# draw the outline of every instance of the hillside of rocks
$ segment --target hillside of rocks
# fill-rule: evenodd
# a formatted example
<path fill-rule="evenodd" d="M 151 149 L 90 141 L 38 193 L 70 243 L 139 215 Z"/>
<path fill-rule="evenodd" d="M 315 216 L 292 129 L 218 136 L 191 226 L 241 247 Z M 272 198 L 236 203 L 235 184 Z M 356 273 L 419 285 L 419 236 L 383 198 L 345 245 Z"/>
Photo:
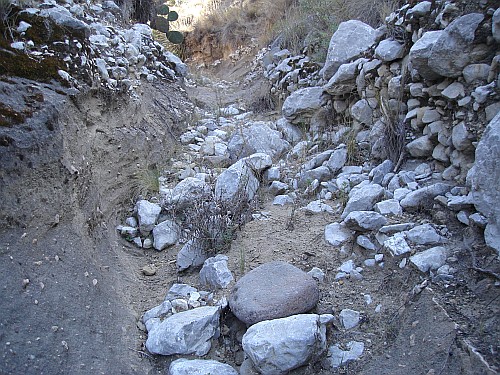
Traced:
<path fill-rule="evenodd" d="M 11 5 L 0 39 L 0 269 L 4 282 L 0 297 L 0 374 L 104 373 L 111 374 L 494 374 L 499 372 L 500 211 L 498 207 L 500 171 L 495 161 L 500 155 L 500 10 L 494 1 L 420 1 L 402 6 L 377 29 L 355 19 L 340 24 L 332 37 L 325 62 L 316 62 L 306 53 L 297 55 L 275 43 L 263 49 L 256 44 L 238 47 L 227 59 L 183 62 L 156 40 L 150 26 L 126 21 L 123 6 L 112 1 L 62 4 L 49 0 L 31 7 Z"/>

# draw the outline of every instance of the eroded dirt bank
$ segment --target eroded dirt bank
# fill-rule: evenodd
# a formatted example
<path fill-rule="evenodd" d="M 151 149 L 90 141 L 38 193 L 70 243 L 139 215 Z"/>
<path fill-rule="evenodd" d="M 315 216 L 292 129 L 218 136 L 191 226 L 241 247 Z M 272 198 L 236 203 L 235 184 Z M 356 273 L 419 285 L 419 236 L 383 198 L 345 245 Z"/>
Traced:
<path fill-rule="evenodd" d="M 75 96 L 68 95 L 60 88 L 22 79 L 11 79 L 0 82 L 3 103 L 16 102 L 18 111 L 27 114 L 25 122 L 1 129 L 0 210 L 0 272 L 3 282 L 0 294 L 0 373 L 11 374 L 103 373 L 110 374 L 149 373 L 152 365 L 136 352 L 139 340 L 136 322 L 144 307 L 138 305 L 139 293 L 143 300 L 162 294 L 153 286 L 145 287 L 140 269 L 144 264 L 141 252 L 130 251 L 116 235 L 114 227 L 133 197 L 149 189 L 157 170 L 174 154 L 177 146 L 174 137 L 189 107 L 181 89 L 176 84 L 143 85 L 138 100 L 96 92 Z M 167 285 L 156 285 L 163 290 Z"/>

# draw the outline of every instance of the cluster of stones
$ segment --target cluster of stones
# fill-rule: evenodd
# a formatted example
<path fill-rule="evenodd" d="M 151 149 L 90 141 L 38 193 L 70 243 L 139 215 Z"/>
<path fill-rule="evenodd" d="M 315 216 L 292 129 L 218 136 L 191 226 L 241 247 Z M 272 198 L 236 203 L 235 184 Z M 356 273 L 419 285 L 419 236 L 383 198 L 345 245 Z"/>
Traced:
<path fill-rule="evenodd" d="M 372 160 L 382 161 L 391 157 L 391 135 L 399 134 L 399 146 L 406 156 L 427 161 L 432 170 L 432 178 L 464 186 L 457 195 L 461 198 L 444 197 L 439 202 L 457 211 L 457 218 L 464 223 L 479 223 L 484 227 L 485 220 L 474 212 L 473 206 L 488 219 L 485 236 L 489 245 L 500 251 L 498 221 L 499 213 L 488 205 L 499 192 L 494 181 L 498 176 L 492 167 L 490 177 L 486 171 L 490 164 L 486 152 L 494 152 L 493 138 L 498 134 L 498 113 L 500 109 L 498 53 L 500 10 L 485 8 L 480 12 L 461 15 L 457 7 L 450 2 L 437 2 L 423 1 L 412 7 L 408 4 L 387 18 L 386 25 L 376 29 L 356 20 L 341 23 L 332 38 L 326 62 L 320 73 L 322 78 L 317 86 L 295 90 L 283 103 L 281 124 L 307 126 L 310 141 L 324 140 L 338 147 L 315 157 L 302 166 L 303 171 L 295 183 L 295 187 L 311 183 L 309 190 L 322 190 L 321 197 L 329 197 L 327 185 L 343 191 L 343 185 L 356 186 L 359 172 L 349 176 L 353 181 L 343 179 L 334 185 L 328 182 L 340 171 L 348 157 L 347 139 L 353 139 L 358 151 Z M 306 140 L 294 145 L 294 156 L 307 155 L 311 150 Z M 463 207 L 448 205 L 447 199 L 457 199 L 468 202 Z M 393 179 L 390 188 L 406 188 L 405 182 Z M 396 39 L 393 35 L 407 35 L 402 40 Z"/>
<path fill-rule="evenodd" d="M 153 39 L 151 28 L 144 24 L 135 24 L 128 28 L 118 27 L 122 15 L 120 7 L 111 0 L 100 2 L 77 3 L 70 0 L 61 5 L 54 0 L 48 0 L 32 8 L 27 8 L 20 11 L 16 20 L 17 24 L 13 31 L 14 42 L 11 43 L 11 48 L 29 55 L 39 60 L 46 57 L 59 56 L 60 60 L 66 64 L 66 68 L 58 71 L 61 79 L 76 88 L 80 89 L 92 84 L 116 91 L 134 92 L 134 86 L 140 85 L 140 79 L 152 80 L 164 78 L 173 80 L 178 76 L 184 76 L 187 72 L 187 66 L 178 58 Z M 57 34 L 56 30 L 65 34 L 64 40 Z M 48 30 L 38 30 L 40 24 Z M 49 38 L 53 34 L 53 39 Z"/>
<path fill-rule="evenodd" d="M 221 332 L 221 314 L 228 309 L 243 323 L 232 328 L 224 327 L 228 331 L 234 329 L 238 331 L 236 335 L 243 352 L 239 374 L 250 374 L 257 372 L 263 374 L 281 374 L 322 358 L 325 369 L 339 367 L 359 358 L 363 354 L 364 346 L 362 342 L 351 341 L 345 344 L 346 350 L 342 350 L 341 342 L 327 347 L 327 327 L 335 320 L 340 321 L 344 330 L 356 328 L 360 322 L 360 312 L 344 308 L 337 317 L 330 314 L 316 314 L 308 313 L 319 302 L 319 290 L 316 275 L 323 275 L 322 271 L 316 268 L 307 273 L 285 262 L 269 262 L 249 272 L 234 285 L 229 296 L 229 302 L 223 297 L 216 302 L 212 293 L 200 291 L 186 284 L 174 284 L 169 290 L 163 303 L 145 312 L 141 320 L 149 334 L 145 346 L 151 353 L 165 355 L 189 355 L 204 356 L 209 352 L 214 341 L 227 333 Z M 199 373 L 205 375 L 215 371 L 225 374 L 238 374 L 234 368 L 227 364 L 212 360 L 180 358 L 171 363 L 169 374 Z M 200 273 L 200 282 L 213 288 L 225 288 L 232 282 L 232 278 L 217 277 L 207 278 L 207 268 L 211 268 L 218 261 L 226 262 L 227 257 L 217 259 L 213 258 L 206 261 Z"/>
<path fill-rule="evenodd" d="M 264 76 L 271 82 L 271 93 L 276 95 L 283 100 L 291 93 L 300 88 L 315 86 L 319 83 L 320 79 L 319 70 L 319 66 L 314 62 L 308 56 L 302 55 L 293 56 L 289 50 L 281 50 L 274 48 L 262 56 L 261 64 L 265 67 Z"/>

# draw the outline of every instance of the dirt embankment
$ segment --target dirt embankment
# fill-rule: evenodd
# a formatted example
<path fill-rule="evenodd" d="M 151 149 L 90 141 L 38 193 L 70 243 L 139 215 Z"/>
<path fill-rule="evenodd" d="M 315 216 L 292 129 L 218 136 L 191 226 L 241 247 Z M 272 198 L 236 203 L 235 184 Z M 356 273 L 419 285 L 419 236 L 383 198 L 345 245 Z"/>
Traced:
<path fill-rule="evenodd" d="M 125 207 L 131 207 L 130 199 L 151 187 L 157 170 L 176 150 L 175 134 L 182 125 L 189 106 L 182 90 L 175 84 L 143 85 L 138 100 L 95 92 L 70 96 L 58 87 L 15 78 L 1 81 L 0 100 L 14 112 L 19 113 L 23 120 L 0 128 L 0 273 L 4 282 L 0 292 L 0 374 L 54 374 L 71 372 L 78 374 L 112 374 L 149 373 L 151 364 L 132 351 L 138 350 L 139 333 L 135 322 L 144 309 L 137 302 L 137 295 L 142 294 L 142 300 L 162 294 L 153 287 L 145 288 L 140 269 L 145 263 L 141 253 L 123 247 L 114 230 L 115 225 L 123 218 Z"/>

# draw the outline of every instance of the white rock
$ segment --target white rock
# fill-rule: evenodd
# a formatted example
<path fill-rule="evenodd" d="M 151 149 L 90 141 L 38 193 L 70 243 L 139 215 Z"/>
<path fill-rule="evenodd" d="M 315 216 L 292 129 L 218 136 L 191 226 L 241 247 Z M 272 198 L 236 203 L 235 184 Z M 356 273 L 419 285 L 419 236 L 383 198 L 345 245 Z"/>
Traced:
<path fill-rule="evenodd" d="M 323 93 L 323 87 L 309 87 L 307 88 L 299 89 L 291 94 L 284 102 L 282 110 L 283 116 L 292 123 L 299 123 L 311 118 L 314 114 L 317 111 L 326 104 L 327 98 Z"/>
<path fill-rule="evenodd" d="M 386 62 L 390 62 L 403 57 L 404 53 L 404 45 L 394 40 L 384 39 L 386 40 L 381 41 L 375 50 L 375 56 L 379 59 Z"/>
<path fill-rule="evenodd" d="M 392 216 L 401 216 L 402 214 L 402 208 L 400 204 L 398 199 L 390 199 L 388 200 L 382 201 L 375 204 L 375 211 L 383 215 Z"/>
<path fill-rule="evenodd" d="M 205 261 L 202 268 L 200 272 L 200 280 L 203 285 L 208 285 L 215 288 L 226 288 L 234 279 L 232 274 L 227 265 L 228 257 L 224 255 L 219 254 L 214 257 L 209 258 Z"/>
<path fill-rule="evenodd" d="M 146 200 L 141 200 L 136 203 L 137 214 L 139 222 L 139 226 L 140 230 L 143 235 L 148 235 L 153 229 L 155 225 L 159 215 L 161 211 L 161 208 L 158 204 L 152 203 Z"/>
<path fill-rule="evenodd" d="M 284 374 L 307 363 L 322 354 L 326 349 L 326 324 L 332 320 L 334 316 L 328 315 L 302 314 L 283 318 L 259 322 L 251 326 L 244 335 L 242 341 L 243 349 L 252 361 L 255 367 L 262 375 L 275 375 Z"/>
<path fill-rule="evenodd" d="M 328 52 L 324 67 L 322 70 L 323 78 L 327 81 L 333 76 L 341 65 L 358 57 L 373 46 L 376 40 L 377 34 L 376 30 L 360 21 L 354 20 L 341 23 L 332 37 L 330 41 Z"/>
<path fill-rule="evenodd" d="M 347 350 L 342 350 L 339 345 L 333 345 L 329 348 L 327 357 L 325 361 L 326 365 L 332 368 L 336 368 L 342 366 L 344 366 L 358 359 L 363 354 L 364 348 L 364 343 L 355 341 L 351 341 L 346 344 Z"/>
<path fill-rule="evenodd" d="M 447 252 L 446 248 L 442 247 L 435 247 L 416 254 L 410 257 L 410 261 L 422 272 L 426 272 L 430 270 L 436 270 L 445 264 L 447 257 Z"/>
<path fill-rule="evenodd" d="M 252 170 L 248 167 L 244 161 L 240 160 L 232 165 L 217 177 L 215 188 L 215 194 L 217 198 L 225 202 L 231 202 L 236 205 L 241 200 L 250 200 L 253 198 L 259 187 L 259 182 Z"/>
<path fill-rule="evenodd" d="M 384 194 L 385 191 L 383 187 L 377 184 L 366 184 L 355 189 L 352 189 L 349 195 L 349 199 L 344 210 L 342 214 L 342 218 L 345 218 L 350 212 L 354 211 L 358 211 L 371 210 L 374 204 L 380 200 Z"/>
<path fill-rule="evenodd" d="M 170 220 L 165 220 L 159 224 L 154 227 L 153 232 L 153 236 L 154 240 L 153 245 L 156 250 L 160 251 L 168 247 L 174 245 L 178 241 L 180 233 L 180 229 L 178 225 L 174 221 Z"/>
<path fill-rule="evenodd" d="M 189 240 L 182 248 L 177 255 L 177 259 L 176 263 L 178 271 L 182 271 L 190 267 L 196 267 L 201 266 L 208 257 L 205 251 L 206 250 L 203 241 L 195 239 L 196 240 Z"/>
<path fill-rule="evenodd" d="M 327 204 L 323 203 L 320 199 L 315 201 L 311 202 L 305 207 L 304 207 L 300 209 L 304 211 L 311 214 L 317 214 L 322 212 L 326 212 L 331 214 L 335 213 L 332 207 Z"/>
<path fill-rule="evenodd" d="M 238 375 L 237 371 L 229 365 L 213 360 L 208 360 L 196 359 L 190 360 L 181 358 L 174 361 L 170 364 L 169 369 L 169 375 Z"/>
<path fill-rule="evenodd" d="M 343 224 L 337 223 L 333 223 L 325 226 L 325 238 L 326 242 L 335 247 L 339 247 L 348 242 L 353 238 L 354 232 L 346 228 Z"/>
<path fill-rule="evenodd" d="M 429 224 L 425 224 L 414 227 L 406 233 L 406 238 L 411 242 L 420 245 L 432 245 L 441 244 L 447 241 L 446 239 L 437 233 L 433 226 Z"/>
<path fill-rule="evenodd" d="M 367 231 L 378 230 L 383 226 L 387 224 L 387 220 L 384 216 L 379 213 L 372 211 L 351 211 L 344 220 L 345 226 L 349 229 L 362 232 Z"/>
<path fill-rule="evenodd" d="M 411 248 L 408 245 L 405 239 L 403 234 L 397 233 L 385 240 L 383 244 L 385 250 L 389 251 L 393 256 L 397 256 L 411 252 Z"/>
<path fill-rule="evenodd" d="M 219 336 L 219 324 L 220 311 L 219 307 L 209 306 L 205 306 L 175 314 L 167 318 L 159 324 L 154 326 L 152 330 L 148 333 L 148 338 L 145 345 L 149 352 L 156 354 L 166 355 L 181 354 L 194 354 L 201 356 L 207 354 L 211 347 L 211 339 Z"/>

